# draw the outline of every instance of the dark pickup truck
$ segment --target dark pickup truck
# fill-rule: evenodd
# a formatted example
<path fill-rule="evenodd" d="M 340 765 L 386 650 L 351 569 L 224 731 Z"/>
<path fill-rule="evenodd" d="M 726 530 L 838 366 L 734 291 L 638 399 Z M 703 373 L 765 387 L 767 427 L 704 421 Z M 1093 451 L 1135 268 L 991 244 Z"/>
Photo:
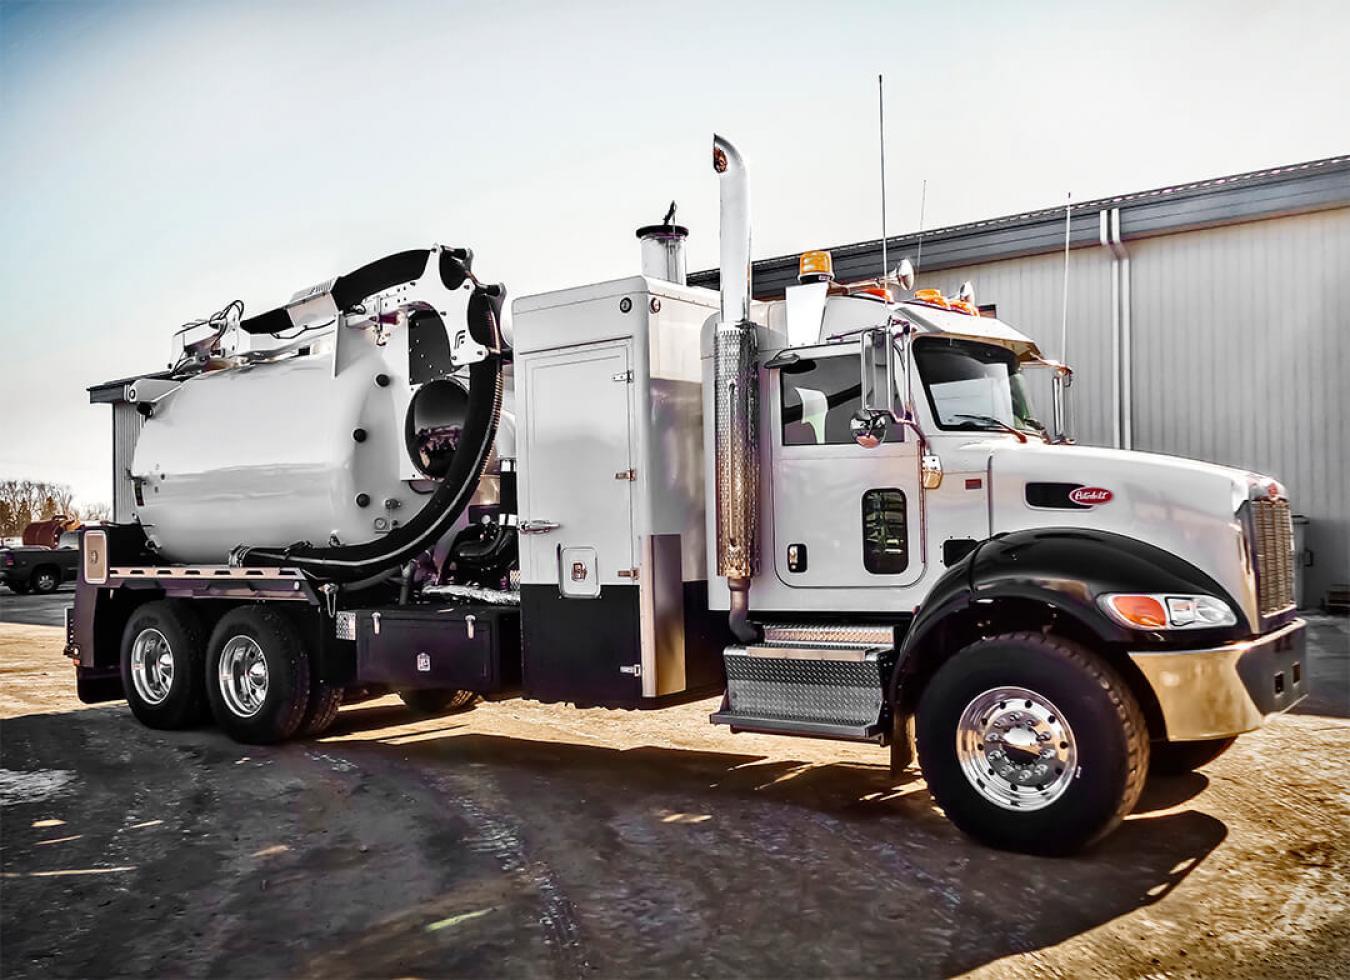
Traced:
<path fill-rule="evenodd" d="M 42 594 L 54 592 L 62 582 L 74 580 L 77 576 L 79 558 L 78 533 L 69 532 L 62 534 L 57 547 L 24 546 L 0 549 L 0 582 L 17 594 L 37 593 Z"/>

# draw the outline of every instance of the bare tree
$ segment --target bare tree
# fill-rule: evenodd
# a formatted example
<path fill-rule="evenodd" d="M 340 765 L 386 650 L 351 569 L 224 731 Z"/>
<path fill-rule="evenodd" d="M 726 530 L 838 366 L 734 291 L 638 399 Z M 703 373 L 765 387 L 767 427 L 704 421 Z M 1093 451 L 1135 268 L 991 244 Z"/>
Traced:
<path fill-rule="evenodd" d="M 68 485 L 24 479 L 0 479 L 0 537 L 19 536 L 30 523 L 60 516 L 74 516 L 74 495 Z"/>
<path fill-rule="evenodd" d="M 110 521 L 112 516 L 110 505 L 104 502 L 94 502 L 96 503 L 80 504 L 75 506 L 72 516 L 77 517 L 84 523 L 89 524 Z"/>

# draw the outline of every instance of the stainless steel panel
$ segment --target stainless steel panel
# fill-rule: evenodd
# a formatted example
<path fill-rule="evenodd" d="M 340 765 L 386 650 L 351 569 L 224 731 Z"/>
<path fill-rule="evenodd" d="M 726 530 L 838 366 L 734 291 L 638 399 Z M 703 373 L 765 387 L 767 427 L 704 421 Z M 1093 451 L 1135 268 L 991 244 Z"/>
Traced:
<path fill-rule="evenodd" d="M 682 542 L 679 534 L 644 535 L 641 548 L 639 605 L 642 649 L 642 681 L 644 697 L 654 697 L 681 692 L 687 688 L 685 660 L 684 597 L 682 574 Z"/>

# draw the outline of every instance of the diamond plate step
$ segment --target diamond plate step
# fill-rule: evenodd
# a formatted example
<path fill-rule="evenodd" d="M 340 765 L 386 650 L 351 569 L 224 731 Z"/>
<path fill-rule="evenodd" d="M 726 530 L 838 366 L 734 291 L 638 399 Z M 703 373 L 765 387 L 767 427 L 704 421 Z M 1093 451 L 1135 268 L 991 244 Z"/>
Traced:
<path fill-rule="evenodd" d="M 894 652 L 886 646 L 864 646 L 842 642 L 811 645 L 786 639 L 780 632 L 778 641 L 746 646 L 730 646 L 723 651 L 728 686 L 722 709 L 711 716 L 712 723 L 727 725 L 738 731 L 757 731 L 854 740 L 881 740 L 886 687 L 894 661 Z"/>
<path fill-rule="evenodd" d="M 888 625 L 808 624 L 766 623 L 762 625 L 765 645 L 802 644 L 816 644 L 829 647 L 850 646 L 870 648 L 875 647 L 891 647 L 894 642 L 894 628 Z"/>

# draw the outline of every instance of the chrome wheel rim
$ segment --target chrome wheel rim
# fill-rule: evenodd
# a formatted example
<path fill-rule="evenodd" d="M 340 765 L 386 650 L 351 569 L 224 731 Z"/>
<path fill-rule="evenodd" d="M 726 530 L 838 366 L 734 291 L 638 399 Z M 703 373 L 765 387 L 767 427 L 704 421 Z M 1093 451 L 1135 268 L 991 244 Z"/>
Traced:
<path fill-rule="evenodd" d="M 55 578 L 51 573 L 43 572 L 38 575 L 37 580 L 37 586 L 40 591 L 47 591 L 55 588 Z"/>
<path fill-rule="evenodd" d="M 134 688 L 139 697 L 148 704 L 157 705 L 163 702 L 168 696 L 172 686 L 175 665 L 172 649 L 164 635 L 158 629 L 146 628 L 137 635 L 131 647 L 131 674 Z"/>
<path fill-rule="evenodd" d="M 262 649 L 256 641 L 249 637 L 240 635 L 232 638 L 225 643 L 219 662 L 218 677 L 219 689 L 228 708 L 237 716 L 247 718 L 257 714 L 266 700 L 269 680 L 267 662 Z"/>
<path fill-rule="evenodd" d="M 956 735 L 957 756 L 964 776 L 983 798 L 1004 809 L 1025 812 L 1048 807 L 1062 796 L 1074 779 L 1078 763 L 1076 742 L 1067 721 L 1051 701 L 1043 695 L 1021 687 L 1003 687 L 987 690 L 971 700 L 959 718 Z"/>

